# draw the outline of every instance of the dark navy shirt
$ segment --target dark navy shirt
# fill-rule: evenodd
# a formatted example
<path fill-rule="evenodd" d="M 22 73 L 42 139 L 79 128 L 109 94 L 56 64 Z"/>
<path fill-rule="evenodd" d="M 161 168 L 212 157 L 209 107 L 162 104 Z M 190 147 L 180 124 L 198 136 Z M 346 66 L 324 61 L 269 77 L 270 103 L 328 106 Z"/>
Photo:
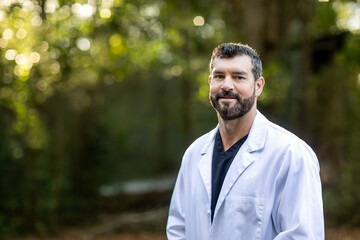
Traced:
<path fill-rule="evenodd" d="M 212 193 L 211 200 L 211 221 L 213 220 L 214 214 L 215 209 L 216 205 L 224 179 L 231 164 L 233 160 L 240 148 L 246 140 L 248 135 L 244 136 L 244 137 L 234 144 L 225 152 L 224 152 L 222 140 L 219 131 L 218 131 L 215 138 L 215 142 L 214 146 L 212 162 L 212 190 L 211 195 Z"/>

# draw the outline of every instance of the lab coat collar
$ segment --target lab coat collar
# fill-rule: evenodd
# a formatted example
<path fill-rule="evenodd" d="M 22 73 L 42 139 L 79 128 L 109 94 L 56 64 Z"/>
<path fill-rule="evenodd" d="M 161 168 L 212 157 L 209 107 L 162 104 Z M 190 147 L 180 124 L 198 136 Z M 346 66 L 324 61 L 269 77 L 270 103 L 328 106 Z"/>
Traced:
<path fill-rule="evenodd" d="M 262 115 L 258 110 L 254 120 L 254 121 L 250 130 L 248 138 L 246 142 L 247 142 L 246 148 L 248 152 L 253 152 L 261 149 L 264 147 L 268 129 L 269 125 L 269 122 L 264 115 Z"/>
<path fill-rule="evenodd" d="M 206 145 L 205 143 L 201 151 L 202 156 L 203 155 L 209 152 L 209 150 L 213 151 L 212 150 L 208 148 L 212 148 L 215 140 L 215 137 L 218 131 L 219 127 L 219 125 L 217 125 L 209 134 L 209 136 L 207 140 Z"/>
<path fill-rule="evenodd" d="M 206 142 L 201 150 L 201 154 L 202 156 L 199 162 L 198 167 L 205 187 L 207 192 L 208 198 L 210 201 L 211 197 L 211 170 L 213 150 L 214 143 L 216 134 L 218 130 L 219 126 L 217 125 L 215 129 L 212 130 L 209 134 L 209 136 Z M 210 211 L 210 204 L 208 208 Z"/>
<path fill-rule="evenodd" d="M 260 113 L 261 112 L 257 110 L 257 112 L 254 121 L 250 130 L 248 138 L 246 142 L 245 141 L 246 145 L 248 151 L 251 152 L 256 151 L 263 148 L 265 144 L 265 140 L 269 123 L 265 116 Z M 209 136 L 201 151 L 202 156 L 212 150 L 215 139 L 216 134 L 219 128 L 218 124 L 209 134 Z"/>

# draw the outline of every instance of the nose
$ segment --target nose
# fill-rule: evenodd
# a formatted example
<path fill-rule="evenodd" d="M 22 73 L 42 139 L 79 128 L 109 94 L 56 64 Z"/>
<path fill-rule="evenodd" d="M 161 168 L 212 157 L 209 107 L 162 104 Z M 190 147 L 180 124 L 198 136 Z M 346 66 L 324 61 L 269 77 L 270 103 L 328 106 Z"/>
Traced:
<path fill-rule="evenodd" d="M 226 76 L 223 82 L 222 81 L 221 89 L 225 91 L 229 91 L 234 89 L 233 81 L 232 80 L 230 76 Z"/>

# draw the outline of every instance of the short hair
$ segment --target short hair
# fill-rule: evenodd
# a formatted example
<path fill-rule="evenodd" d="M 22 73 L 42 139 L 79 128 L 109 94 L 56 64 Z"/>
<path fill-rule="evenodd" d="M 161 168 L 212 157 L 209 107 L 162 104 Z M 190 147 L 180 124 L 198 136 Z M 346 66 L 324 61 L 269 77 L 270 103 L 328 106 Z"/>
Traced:
<path fill-rule="evenodd" d="M 250 57 L 251 58 L 252 66 L 252 72 L 254 76 L 255 81 L 256 80 L 262 76 L 262 63 L 260 58 L 256 51 L 247 45 L 246 45 L 239 43 L 223 43 L 216 47 L 213 52 L 212 55 L 210 63 L 210 72 L 212 71 L 213 67 L 213 62 L 215 58 L 232 58 L 236 56 L 241 56 L 246 55 Z"/>

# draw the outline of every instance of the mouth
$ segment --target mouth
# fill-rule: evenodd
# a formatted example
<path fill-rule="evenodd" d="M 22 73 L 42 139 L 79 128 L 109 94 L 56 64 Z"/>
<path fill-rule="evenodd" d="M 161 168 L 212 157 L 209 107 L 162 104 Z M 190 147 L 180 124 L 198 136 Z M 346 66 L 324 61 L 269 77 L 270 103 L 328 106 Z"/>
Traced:
<path fill-rule="evenodd" d="M 233 104 L 239 101 L 241 101 L 240 100 L 239 96 L 235 93 L 231 91 L 221 91 L 214 96 L 214 100 L 219 103 L 224 104 Z"/>
<path fill-rule="evenodd" d="M 231 103 L 235 103 L 237 100 L 236 98 L 228 96 L 229 97 L 221 97 L 218 99 L 219 103 L 229 103 L 227 104 Z"/>
<path fill-rule="evenodd" d="M 225 101 L 230 101 L 237 100 L 236 96 L 232 95 L 222 95 L 224 96 L 219 96 L 219 98 L 217 99 Z"/>
<path fill-rule="evenodd" d="M 220 97 L 220 99 L 236 99 L 236 97 L 232 96 L 224 96 Z"/>
<path fill-rule="evenodd" d="M 236 95 L 234 92 L 230 91 L 222 91 L 218 93 L 216 97 L 219 99 L 238 99 L 237 93 Z"/>

